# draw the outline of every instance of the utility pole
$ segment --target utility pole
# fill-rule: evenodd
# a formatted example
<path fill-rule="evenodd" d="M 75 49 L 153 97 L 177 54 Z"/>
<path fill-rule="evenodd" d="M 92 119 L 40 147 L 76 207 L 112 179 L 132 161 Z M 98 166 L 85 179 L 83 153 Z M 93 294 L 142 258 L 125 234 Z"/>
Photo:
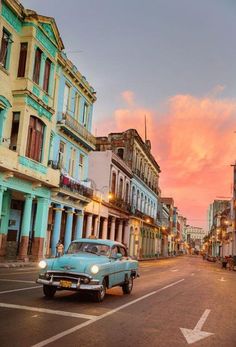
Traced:
<path fill-rule="evenodd" d="M 236 234 L 235 236 L 236 230 L 236 161 L 235 164 L 230 165 L 233 167 L 233 223 L 232 240 L 232 256 L 236 256 L 236 244 L 235 246 L 236 238 Z"/>

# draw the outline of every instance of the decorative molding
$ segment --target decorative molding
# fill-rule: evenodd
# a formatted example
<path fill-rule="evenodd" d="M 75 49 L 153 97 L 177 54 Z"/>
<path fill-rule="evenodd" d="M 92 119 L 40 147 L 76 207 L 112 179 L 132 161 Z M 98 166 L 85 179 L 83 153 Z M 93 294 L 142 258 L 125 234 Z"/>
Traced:
<path fill-rule="evenodd" d="M 55 42 L 53 43 L 57 43 L 56 38 L 53 31 L 52 26 L 48 23 L 44 23 L 40 22 L 40 24 L 46 33 L 49 38 L 53 41 Z"/>
<path fill-rule="evenodd" d="M 49 53 L 51 56 L 55 58 L 57 50 L 57 49 L 53 44 L 39 28 L 37 28 L 36 31 L 36 37 L 38 40 L 44 47 Z"/>
<path fill-rule="evenodd" d="M 37 163 L 33 161 L 28 158 L 21 156 L 19 156 L 19 162 L 20 164 L 36 171 L 41 173 L 46 174 L 47 172 L 47 167 L 46 167 L 39 163 Z"/>
<path fill-rule="evenodd" d="M 45 93 L 42 98 L 43 101 L 48 105 L 49 100 L 47 95 Z"/>
<path fill-rule="evenodd" d="M 49 120 L 51 120 L 52 114 L 48 111 L 41 105 L 36 101 L 33 99 L 28 95 L 26 97 L 26 104 L 32 107 L 37 111 L 39 116 L 41 117 L 42 116 L 46 117 Z"/>
<path fill-rule="evenodd" d="M 40 90 L 35 86 L 33 86 L 32 91 L 38 98 L 40 95 Z"/>
<path fill-rule="evenodd" d="M 17 17 L 15 13 L 3 3 L 2 4 L 2 11 L 1 13 L 2 15 L 13 28 L 14 29 L 18 32 L 20 32 L 22 28 L 22 23 Z"/>

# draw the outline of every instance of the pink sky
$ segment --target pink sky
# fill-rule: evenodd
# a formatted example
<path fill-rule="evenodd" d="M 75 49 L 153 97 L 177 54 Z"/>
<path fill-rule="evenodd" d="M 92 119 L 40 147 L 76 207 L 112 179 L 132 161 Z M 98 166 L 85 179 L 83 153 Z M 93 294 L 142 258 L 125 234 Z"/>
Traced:
<path fill-rule="evenodd" d="M 187 217 L 189 224 L 197 226 L 206 227 L 207 209 L 209 204 L 216 198 L 220 196 L 231 196 L 232 178 L 232 169 L 230 165 L 236 161 L 236 132 L 236 100 L 218 98 L 218 94 L 225 87 L 217 86 L 208 96 L 199 98 L 189 95 L 175 95 L 167 100 L 161 111 L 150 109 L 137 104 L 134 93 L 128 90 L 121 93 L 121 100 L 124 106 L 115 110 L 114 114 L 102 124 L 96 124 L 97 135 L 106 135 L 110 132 L 123 131 L 129 128 L 136 128 L 141 136 L 144 137 L 144 114 L 147 118 L 148 130 L 148 136 L 152 144 L 152 152 L 161 168 L 160 185 L 162 196 L 172 196 L 181 214 Z"/>

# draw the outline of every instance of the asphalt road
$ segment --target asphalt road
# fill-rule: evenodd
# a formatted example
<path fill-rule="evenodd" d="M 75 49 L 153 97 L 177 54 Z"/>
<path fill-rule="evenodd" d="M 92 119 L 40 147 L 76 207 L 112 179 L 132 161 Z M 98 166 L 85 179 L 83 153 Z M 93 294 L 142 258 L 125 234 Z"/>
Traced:
<path fill-rule="evenodd" d="M 49 300 L 43 297 L 41 286 L 36 284 L 37 270 L 31 268 L 9 269 L 0 269 L 0 347 L 36 347 L 47 346 L 54 347 L 63 346 L 70 347 L 105 346 L 114 347 L 118 346 L 131 347 L 145 346 L 162 347 L 176 347 L 192 345 L 198 347 L 236 347 L 236 272 L 221 269 L 218 264 L 210 263 L 197 256 L 185 256 L 162 260 L 142 262 L 140 266 L 141 277 L 135 280 L 132 295 L 123 295 L 121 288 L 114 288 L 108 291 L 105 300 L 101 303 L 95 303 L 89 295 L 81 295 L 77 293 L 62 291 L 57 293 L 53 299 Z"/>

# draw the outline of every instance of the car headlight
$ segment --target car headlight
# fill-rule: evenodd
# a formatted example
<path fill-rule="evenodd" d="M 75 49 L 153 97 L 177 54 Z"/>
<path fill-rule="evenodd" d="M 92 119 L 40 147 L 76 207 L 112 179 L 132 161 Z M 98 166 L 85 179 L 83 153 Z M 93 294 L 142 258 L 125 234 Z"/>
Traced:
<path fill-rule="evenodd" d="M 41 260 L 38 265 L 41 269 L 45 269 L 47 266 L 47 262 L 43 260 Z"/>
<path fill-rule="evenodd" d="M 99 271 L 99 267 L 97 265 L 93 265 L 90 269 L 90 270 L 92 274 L 97 274 Z"/>

